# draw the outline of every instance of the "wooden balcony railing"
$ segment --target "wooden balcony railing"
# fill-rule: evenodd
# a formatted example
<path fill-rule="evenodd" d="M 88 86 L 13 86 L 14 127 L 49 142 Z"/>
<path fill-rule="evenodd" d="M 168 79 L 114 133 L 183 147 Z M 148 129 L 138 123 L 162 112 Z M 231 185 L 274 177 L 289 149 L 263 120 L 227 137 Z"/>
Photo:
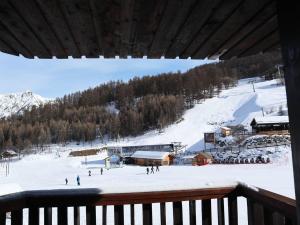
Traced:
<path fill-rule="evenodd" d="M 295 200 L 261 189 L 255 188 L 255 189 L 239 185 L 235 187 L 229 187 L 172 191 L 145 192 L 135 193 L 109 194 L 102 194 L 99 189 L 50 190 L 44 191 L 29 191 L 3 196 L 0 197 L 0 225 L 19 225 L 23 224 L 36 225 L 40 224 L 49 225 L 53 224 L 55 218 L 55 224 L 62 225 L 72 224 L 79 225 L 82 218 L 80 214 L 80 207 L 85 206 L 85 224 L 90 225 L 107 225 L 107 206 L 113 206 L 114 225 L 123 225 L 125 216 L 129 217 L 130 224 L 134 225 L 137 214 L 135 210 L 135 204 L 142 204 L 141 218 L 144 225 L 155 224 L 153 220 L 152 203 L 159 203 L 159 217 L 161 225 L 166 225 L 166 203 L 172 202 L 173 218 L 173 224 L 178 225 L 183 224 L 183 201 L 188 201 L 188 210 L 184 211 L 189 214 L 188 224 L 195 225 L 197 220 L 202 220 L 202 225 L 208 225 L 212 224 L 212 200 L 217 199 L 217 209 L 216 220 L 218 225 L 225 225 L 225 214 L 227 214 L 229 225 L 238 225 L 238 214 L 242 210 L 248 212 L 242 212 L 248 216 L 248 225 L 285 225 L 296 224 L 296 205 Z M 201 200 L 201 218 L 198 219 L 196 211 L 200 207 L 196 207 L 196 200 Z M 247 202 L 247 207 L 240 207 L 238 203 L 238 198 L 246 198 Z M 125 205 L 129 206 L 130 212 L 125 215 L 124 212 Z M 73 208 L 72 219 L 68 212 L 68 208 Z M 101 222 L 95 214 L 102 213 Z M 56 214 L 51 215 L 54 210 L 58 210 Z M 224 206 L 225 201 L 228 203 L 228 207 Z M 28 215 L 25 217 L 25 209 Z"/>

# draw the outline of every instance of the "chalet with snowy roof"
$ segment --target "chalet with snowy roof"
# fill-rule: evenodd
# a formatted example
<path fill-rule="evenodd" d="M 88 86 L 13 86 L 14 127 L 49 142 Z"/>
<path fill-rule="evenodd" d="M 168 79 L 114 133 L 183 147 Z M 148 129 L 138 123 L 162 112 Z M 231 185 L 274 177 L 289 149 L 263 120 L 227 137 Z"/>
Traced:
<path fill-rule="evenodd" d="M 18 156 L 18 154 L 13 150 L 5 150 L 1 155 L 2 158 L 12 158 Z"/>
<path fill-rule="evenodd" d="M 183 156 L 182 159 L 184 164 L 190 164 L 196 166 L 200 166 L 210 164 L 213 162 L 213 159 L 211 155 L 207 153 L 201 152 L 201 153 L 189 155 Z"/>
<path fill-rule="evenodd" d="M 233 133 L 232 132 L 231 128 L 227 127 L 221 127 L 221 133 L 223 137 L 229 136 Z"/>
<path fill-rule="evenodd" d="M 267 116 L 265 117 L 257 117 L 253 119 L 250 125 L 251 125 L 252 129 L 253 132 L 258 133 L 272 131 L 288 131 L 289 129 L 289 120 L 288 116 Z"/>
<path fill-rule="evenodd" d="M 133 161 L 134 164 L 143 166 L 160 165 L 170 165 L 174 162 L 173 161 L 174 156 L 169 152 L 150 151 L 136 151 L 131 157 Z"/>

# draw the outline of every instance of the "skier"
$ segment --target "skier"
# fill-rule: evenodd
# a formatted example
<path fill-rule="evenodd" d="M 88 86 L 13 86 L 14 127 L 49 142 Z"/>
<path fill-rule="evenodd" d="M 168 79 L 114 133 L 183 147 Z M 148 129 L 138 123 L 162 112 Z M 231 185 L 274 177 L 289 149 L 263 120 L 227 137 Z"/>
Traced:
<path fill-rule="evenodd" d="M 156 165 L 156 172 L 160 171 L 159 170 L 159 165 Z"/>
<path fill-rule="evenodd" d="M 100 170 L 102 176 L 103 173 L 103 169 L 102 166 Z"/>
<path fill-rule="evenodd" d="M 78 174 L 76 181 L 77 179 L 77 185 L 80 186 L 80 178 Z"/>
<path fill-rule="evenodd" d="M 65 179 L 65 183 L 67 186 L 68 182 L 68 179 L 66 177 Z"/>
<path fill-rule="evenodd" d="M 151 169 L 151 173 L 155 174 L 154 173 L 154 166 L 152 164 Z"/>
<path fill-rule="evenodd" d="M 149 168 L 147 166 L 146 170 L 147 176 L 149 173 Z"/>
<path fill-rule="evenodd" d="M 89 172 L 89 176 L 91 176 L 91 171 L 89 170 L 88 174 Z"/>

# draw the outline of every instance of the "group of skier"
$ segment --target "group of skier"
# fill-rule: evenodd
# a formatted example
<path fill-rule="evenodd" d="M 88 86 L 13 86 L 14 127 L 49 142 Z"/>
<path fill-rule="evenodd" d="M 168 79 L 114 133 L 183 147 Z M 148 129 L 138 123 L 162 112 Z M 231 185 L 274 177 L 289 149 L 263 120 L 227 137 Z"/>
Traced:
<path fill-rule="evenodd" d="M 78 186 L 80 186 L 80 177 L 81 176 L 77 175 L 76 180 Z M 65 184 L 68 185 L 68 181 L 69 182 L 67 177 L 66 179 L 65 177 Z M 101 166 L 100 171 L 101 175 L 103 175 L 103 169 Z M 88 171 L 88 176 L 91 176 L 91 170 Z"/>
<path fill-rule="evenodd" d="M 152 163 L 151 168 L 151 172 L 147 166 L 146 170 L 147 176 L 150 172 L 150 174 L 154 174 L 154 166 Z M 159 165 L 156 165 L 156 172 L 160 171 L 159 170 Z"/>
<path fill-rule="evenodd" d="M 150 174 L 154 174 L 154 166 L 152 163 L 151 168 L 150 170 L 147 166 L 146 171 L 147 175 Z M 80 177 L 81 176 L 77 175 L 76 180 L 78 186 L 80 186 Z M 156 165 L 156 172 L 159 172 L 159 165 Z M 103 169 L 101 166 L 100 171 L 101 175 L 103 175 Z M 68 185 L 68 178 L 65 178 L 65 184 Z M 91 176 L 91 170 L 88 171 L 88 176 Z"/>

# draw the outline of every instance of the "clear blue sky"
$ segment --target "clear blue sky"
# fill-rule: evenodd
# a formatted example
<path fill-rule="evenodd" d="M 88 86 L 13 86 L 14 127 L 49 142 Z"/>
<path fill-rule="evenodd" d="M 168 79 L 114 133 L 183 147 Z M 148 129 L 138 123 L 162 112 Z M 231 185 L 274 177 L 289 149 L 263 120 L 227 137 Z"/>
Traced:
<path fill-rule="evenodd" d="M 122 80 L 126 81 L 135 76 L 154 75 L 164 72 L 178 71 L 179 70 L 183 72 L 189 69 L 199 65 L 212 62 L 207 60 L 181 60 L 177 59 L 173 60 L 161 59 L 156 60 L 144 59 L 58 59 L 43 60 L 39 59 L 28 59 L 21 57 L 12 56 L 0 53 L 0 93 L 7 93 L 20 92 L 30 90 L 45 97 L 51 98 L 60 97 L 66 94 L 96 86 L 102 83 L 112 80 Z"/>

